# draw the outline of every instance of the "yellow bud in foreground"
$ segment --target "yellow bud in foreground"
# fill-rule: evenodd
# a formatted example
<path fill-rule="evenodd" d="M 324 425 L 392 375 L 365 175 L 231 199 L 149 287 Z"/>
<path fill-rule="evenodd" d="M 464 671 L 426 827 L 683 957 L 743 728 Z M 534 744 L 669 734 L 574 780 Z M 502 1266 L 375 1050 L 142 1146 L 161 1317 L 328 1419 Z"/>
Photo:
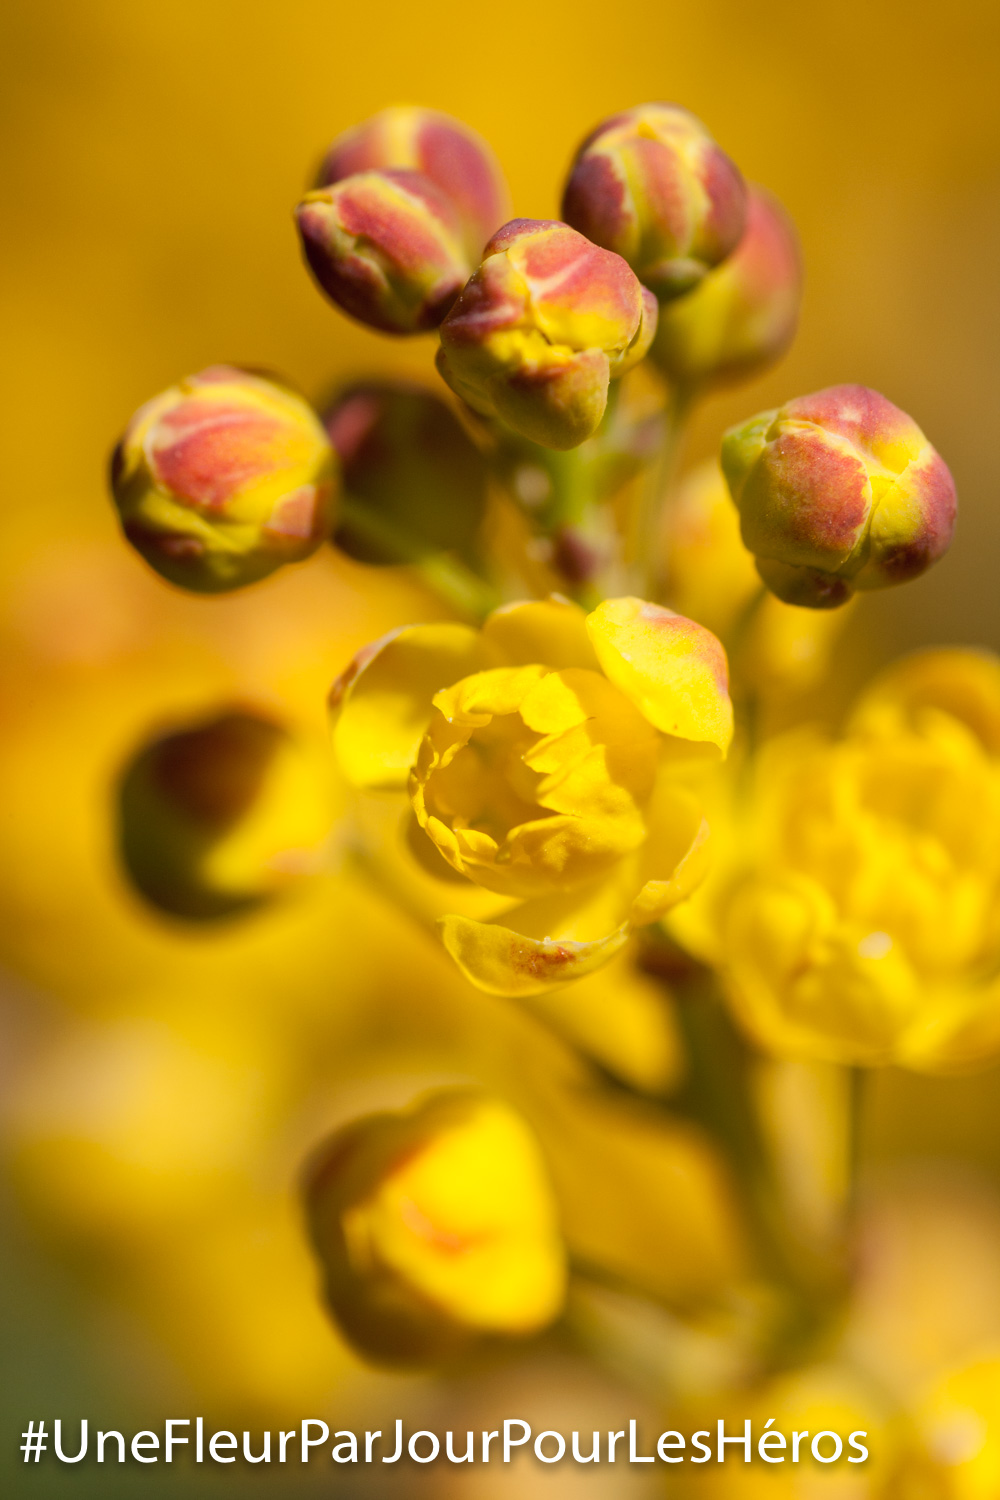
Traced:
<path fill-rule="evenodd" d="M 276 897 L 321 868 L 322 850 L 332 819 L 329 779 L 321 750 L 298 740 L 273 720 L 246 710 L 229 710 L 152 740 L 135 755 L 123 774 L 119 792 L 119 844 L 124 865 L 134 886 L 153 906 L 172 915 L 199 922 L 240 913 Z"/>
<path fill-rule="evenodd" d="M 325 1294 L 337 1322 L 359 1351 L 378 1362 L 431 1363 L 456 1355 L 477 1340 L 489 1337 L 529 1337 L 559 1316 L 565 1295 L 566 1267 L 553 1196 L 536 1142 L 520 1118 L 504 1105 L 467 1088 L 435 1092 L 402 1112 L 371 1115 L 342 1128 L 319 1152 L 308 1175 L 307 1198 L 311 1238 L 323 1269 Z"/>

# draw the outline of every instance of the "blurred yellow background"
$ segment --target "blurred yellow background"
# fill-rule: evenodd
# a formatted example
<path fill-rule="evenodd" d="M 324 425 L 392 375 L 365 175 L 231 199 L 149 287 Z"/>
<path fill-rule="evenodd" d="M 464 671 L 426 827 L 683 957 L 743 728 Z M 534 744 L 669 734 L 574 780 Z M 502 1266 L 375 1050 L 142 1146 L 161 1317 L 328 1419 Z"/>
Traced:
<path fill-rule="evenodd" d="M 186 599 L 162 585 L 120 541 L 103 482 L 108 451 L 134 406 L 178 377 L 223 359 L 280 369 L 315 399 L 344 374 L 430 369 L 432 340 L 393 343 L 349 322 L 321 300 L 300 265 L 290 210 L 330 137 L 389 102 L 421 102 L 459 115 L 489 138 L 508 173 L 518 214 L 554 216 L 569 154 L 586 129 L 611 111 L 650 98 L 676 99 L 698 113 L 747 175 L 780 195 L 801 230 L 808 278 L 801 332 L 789 357 L 765 379 L 709 402 L 697 420 L 690 457 L 710 454 L 724 425 L 775 400 L 847 379 L 872 384 L 912 414 L 951 464 L 961 497 L 954 550 L 926 580 L 867 602 L 851 629 L 866 668 L 915 643 L 1000 644 L 1000 511 L 994 467 L 1000 405 L 1000 8 L 986 0 L 848 0 L 834 8 L 772 4 L 507 0 L 504 6 L 316 4 L 316 0 L 174 0 L 166 7 L 107 0 L 10 0 L 1 23 L 0 108 L 3 112 L 3 429 L 0 924 L 7 1220 L 7 1428 L 45 1410 L 121 1426 L 130 1411 L 158 1421 L 168 1406 L 291 1420 L 333 1402 L 341 1415 L 430 1400 L 421 1384 L 365 1375 L 322 1317 L 293 1186 L 303 1152 L 335 1119 L 434 1077 L 477 1075 L 518 1096 L 530 1022 L 465 984 L 370 892 L 329 881 L 299 905 L 209 936 L 159 922 L 125 888 L 112 852 L 111 789 L 120 763 L 149 729 L 223 699 L 273 707 L 320 735 L 326 687 L 358 646 L 390 627 L 440 610 L 414 583 L 324 555 L 231 599 Z M 1000 1173 L 997 1073 L 963 1082 L 880 1079 L 868 1123 L 871 1156 L 951 1153 Z M 39 1469 L 15 1493 L 70 1493 L 70 1478 Z M 711 1196 L 679 1144 L 675 1180 Z M 555 1157 L 574 1127 L 553 1117 L 547 1127 Z M 91 1492 L 81 1470 L 72 1492 L 122 1494 L 113 1475 Z"/>

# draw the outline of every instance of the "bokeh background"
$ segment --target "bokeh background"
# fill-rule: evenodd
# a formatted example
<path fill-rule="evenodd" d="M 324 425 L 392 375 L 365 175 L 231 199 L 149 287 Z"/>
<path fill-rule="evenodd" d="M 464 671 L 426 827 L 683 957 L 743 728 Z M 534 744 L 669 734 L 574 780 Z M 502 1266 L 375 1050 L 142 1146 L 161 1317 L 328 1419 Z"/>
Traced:
<path fill-rule="evenodd" d="M 258 703 L 321 735 L 325 688 L 357 647 L 388 628 L 436 610 L 414 581 L 325 555 L 230 600 L 189 600 L 163 586 L 119 540 L 103 482 L 108 450 L 134 406 L 181 375 L 222 359 L 277 368 L 315 397 L 345 373 L 430 369 L 432 342 L 380 340 L 322 303 L 300 265 L 289 211 L 330 137 L 388 102 L 423 102 L 459 115 L 490 138 L 507 171 L 519 214 L 553 216 L 571 148 L 606 113 L 648 98 L 675 98 L 699 114 L 748 176 L 776 191 L 799 224 L 808 272 L 801 335 L 781 367 L 754 385 L 710 401 L 698 417 L 689 456 L 709 455 L 724 424 L 782 398 L 845 379 L 875 385 L 916 417 L 954 469 L 962 505 L 957 544 L 931 576 L 858 612 L 843 672 L 854 679 L 913 644 L 962 642 L 1000 647 L 1000 505 L 995 464 L 1000 406 L 1000 9 L 988 0 L 844 0 L 836 7 L 673 0 L 507 0 L 503 6 L 255 0 L 8 0 L 0 24 L 3 200 L 0 599 L 0 924 L 3 1165 L 4 1463 L 11 1495 L 128 1495 L 136 1474 L 20 1465 L 17 1438 L 28 1417 L 62 1415 L 128 1431 L 171 1414 L 273 1426 L 334 1411 L 340 1425 L 438 1411 L 448 1395 L 426 1382 L 365 1372 L 323 1318 L 299 1224 L 295 1179 L 304 1152 L 334 1121 L 435 1078 L 480 1076 L 516 1099 L 562 1060 L 504 1003 L 474 993 L 368 890 L 331 879 L 298 904 L 208 936 L 157 920 L 127 890 L 115 862 L 110 811 L 115 773 L 147 731 L 222 700 Z M 935 1161 L 936 1179 L 988 1200 L 1000 1175 L 1000 1073 L 947 1083 L 885 1073 L 868 1106 L 865 1153 L 875 1173 Z M 486 1377 L 463 1400 L 528 1407 L 546 1393 L 549 1426 L 636 1411 L 635 1395 L 555 1350 Z M 570 1220 L 583 1239 L 602 1232 L 573 1158 L 574 1129 L 538 1084 L 532 1096 Z M 143 1493 L 279 1493 L 272 1475 L 170 1472 L 145 1470 Z M 650 1250 L 670 1226 L 629 1220 L 648 1170 L 637 1144 L 633 1183 L 608 1166 L 619 1221 Z M 606 1493 L 602 1477 L 551 1471 L 545 1493 Z M 668 1169 L 682 1186 L 697 1175 L 682 1151 Z"/>

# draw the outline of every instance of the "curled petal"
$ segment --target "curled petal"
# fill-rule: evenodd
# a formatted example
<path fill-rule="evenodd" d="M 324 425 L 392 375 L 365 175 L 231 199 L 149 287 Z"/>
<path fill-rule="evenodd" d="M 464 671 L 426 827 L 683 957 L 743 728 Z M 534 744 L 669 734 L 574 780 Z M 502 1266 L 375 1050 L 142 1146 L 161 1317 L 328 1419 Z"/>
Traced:
<path fill-rule="evenodd" d="M 490 993 L 510 997 L 533 995 L 600 969 L 625 943 L 629 935 L 629 925 L 624 923 L 604 938 L 588 941 L 534 939 L 498 925 L 475 922 L 455 914 L 442 919 L 440 925 L 444 945 L 464 975 L 477 987 Z"/>
<path fill-rule="evenodd" d="M 677 788 L 670 798 L 672 816 L 652 830 L 643 854 L 645 881 L 630 909 L 630 921 L 636 928 L 660 920 L 667 912 L 691 895 L 707 875 L 711 862 L 710 828 L 695 798 Z"/>
<path fill-rule="evenodd" d="M 404 787 L 432 713 L 432 700 L 435 693 L 484 666 L 486 653 L 477 630 L 458 624 L 442 623 L 404 628 L 363 649 L 334 685 L 330 700 L 334 714 L 334 750 L 342 773 L 353 786 L 386 789 Z"/>
<path fill-rule="evenodd" d="M 604 601 L 587 619 L 588 632 L 606 676 L 638 707 L 648 721 L 663 732 L 682 740 L 713 745 L 724 757 L 733 735 L 733 712 L 728 690 L 728 668 L 724 648 L 710 631 L 668 609 L 631 597 Z"/>

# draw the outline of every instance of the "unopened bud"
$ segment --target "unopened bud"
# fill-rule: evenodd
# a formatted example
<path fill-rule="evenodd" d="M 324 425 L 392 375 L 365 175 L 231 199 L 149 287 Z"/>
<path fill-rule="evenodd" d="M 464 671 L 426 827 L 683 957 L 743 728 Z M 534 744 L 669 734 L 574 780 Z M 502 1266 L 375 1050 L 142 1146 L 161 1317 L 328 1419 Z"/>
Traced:
<path fill-rule="evenodd" d="M 487 463 L 445 400 L 413 384 L 383 381 L 359 384 L 342 392 L 326 416 L 326 427 L 341 464 L 344 491 L 335 538 L 338 547 L 360 561 L 385 564 L 413 562 L 431 552 L 450 551 L 466 556 L 474 550 L 486 503 Z"/>
<path fill-rule="evenodd" d="M 393 334 L 414 334 L 437 327 L 467 279 L 474 262 L 463 246 L 460 218 L 450 199 L 427 177 L 416 171 L 374 170 L 356 174 L 337 183 L 308 193 L 295 211 L 305 259 L 320 287 L 342 310 L 369 326 Z"/>
<path fill-rule="evenodd" d="M 565 190 L 562 209 L 565 220 L 593 241 L 625 258 L 642 282 L 664 301 L 687 292 L 736 247 L 744 230 L 746 189 L 739 171 L 692 114 L 673 104 L 655 103 L 634 107 L 603 122 L 584 140 L 576 155 Z"/>
<path fill-rule="evenodd" d="M 298 740 L 271 719 L 247 710 L 230 710 L 157 738 L 139 750 L 122 775 L 119 796 L 119 845 L 126 871 L 137 890 L 159 910 L 190 920 L 203 921 L 229 916 L 262 904 L 295 886 L 319 868 L 321 847 L 329 831 L 332 814 L 328 776 L 322 752 Z"/>
<path fill-rule="evenodd" d="M 374 170 L 403 170 L 420 172 L 450 199 L 460 218 L 466 249 L 473 265 L 478 262 L 487 239 L 510 217 L 507 188 L 495 157 L 485 141 L 465 124 L 440 111 L 417 107 L 397 106 L 382 110 L 363 123 L 341 134 L 331 145 L 318 173 L 317 186 L 328 186 L 354 174 Z"/>
<path fill-rule="evenodd" d="M 656 329 L 656 304 L 620 257 L 596 246 L 563 223 L 522 219 L 509 222 L 487 245 L 483 261 L 441 327 L 438 369 L 448 384 L 479 413 L 498 417 L 519 434 L 547 447 L 565 450 L 577 446 L 596 430 L 605 411 L 609 383 L 644 357 Z"/>
<path fill-rule="evenodd" d="M 229 366 L 215 366 L 182 381 L 139 408 L 112 456 L 111 487 L 126 537 L 156 571 L 175 584 L 199 592 L 223 592 L 261 579 L 282 565 L 308 557 L 330 534 L 336 458 L 318 416 L 297 393 L 264 377 Z"/>
<path fill-rule="evenodd" d="M 818 609 L 845 603 L 854 591 L 876 589 L 905 582 L 920 575 L 948 549 L 956 517 L 956 494 L 950 471 L 911 418 L 874 390 L 858 385 L 841 385 L 794 400 L 730 430 L 723 441 L 722 462 L 731 493 L 740 513 L 742 536 L 766 585 L 785 602 Z"/>
<path fill-rule="evenodd" d="M 775 362 L 791 343 L 797 325 L 802 281 L 799 248 L 794 226 L 777 201 L 758 187 L 748 192 L 747 226 L 739 245 L 725 261 L 709 273 L 689 294 L 661 306 L 657 335 L 651 353 L 654 362 L 675 382 L 689 386 L 721 384 L 746 379 Z"/>
<path fill-rule="evenodd" d="M 477 1338 L 529 1336 L 549 1324 L 560 1312 L 565 1292 L 565 1256 L 557 1225 L 554 1200 L 538 1147 L 526 1126 L 511 1110 L 468 1089 L 445 1089 L 404 1111 L 367 1116 L 340 1130 L 316 1156 L 306 1187 L 312 1241 L 323 1268 L 327 1300 L 341 1328 L 364 1355 L 387 1362 L 432 1362 L 456 1353 Z"/>

